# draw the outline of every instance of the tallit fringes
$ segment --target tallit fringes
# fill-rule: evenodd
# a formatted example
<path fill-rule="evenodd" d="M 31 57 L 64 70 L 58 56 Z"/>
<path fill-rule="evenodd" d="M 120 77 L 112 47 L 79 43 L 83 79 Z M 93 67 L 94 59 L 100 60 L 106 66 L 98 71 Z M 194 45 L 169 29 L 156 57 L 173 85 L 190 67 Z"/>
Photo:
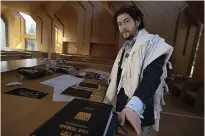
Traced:
<path fill-rule="evenodd" d="M 108 104 L 110 104 L 111 103 L 108 97 L 106 95 L 105 98 L 104 97 L 103 103 Z"/>
<path fill-rule="evenodd" d="M 111 105 L 116 105 L 116 97 L 112 100 L 107 97 L 109 96 L 106 95 L 103 101 L 103 103 Z"/>

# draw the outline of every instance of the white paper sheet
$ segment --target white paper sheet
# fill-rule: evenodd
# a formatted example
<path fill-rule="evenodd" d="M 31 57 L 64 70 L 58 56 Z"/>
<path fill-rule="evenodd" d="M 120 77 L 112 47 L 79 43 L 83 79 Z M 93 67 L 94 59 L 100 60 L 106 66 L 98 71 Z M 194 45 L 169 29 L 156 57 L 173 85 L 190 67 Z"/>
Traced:
<path fill-rule="evenodd" d="M 84 71 L 88 72 L 92 72 L 100 74 L 100 75 L 109 76 L 110 74 L 111 73 L 99 70 L 88 68 L 84 70 Z"/>
<path fill-rule="evenodd" d="M 60 94 L 66 89 L 57 88 L 54 88 L 53 99 L 53 101 L 58 102 L 67 102 L 71 101 L 75 98 L 79 98 L 78 97 L 74 97 L 69 95 Z"/>
<path fill-rule="evenodd" d="M 43 84 L 54 87 L 55 88 L 60 88 L 65 90 L 67 88 L 79 83 L 83 81 L 85 79 L 74 77 L 75 76 L 66 75 L 62 75 L 57 77 L 44 81 L 40 83 Z"/>

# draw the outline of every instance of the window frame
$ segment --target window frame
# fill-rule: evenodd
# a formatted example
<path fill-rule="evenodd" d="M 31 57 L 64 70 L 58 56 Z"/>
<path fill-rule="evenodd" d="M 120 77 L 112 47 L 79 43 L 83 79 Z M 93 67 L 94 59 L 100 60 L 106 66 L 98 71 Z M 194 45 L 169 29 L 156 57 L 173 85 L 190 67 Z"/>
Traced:
<path fill-rule="evenodd" d="M 37 49 L 37 43 L 36 39 L 29 38 L 25 38 L 25 51 L 26 49 L 27 48 L 26 43 L 27 43 L 26 40 L 35 40 L 35 45 L 36 43 L 35 47 L 35 50 L 29 50 L 27 49 L 29 51 L 36 51 Z"/>
<path fill-rule="evenodd" d="M 9 47 L 8 40 L 9 39 L 8 35 L 9 37 L 8 32 L 8 22 L 4 16 L 5 15 L 1 14 L 1 18 L 4 22 L 5 23 L 5 27 L 6 39 L 6 46 L 4 47 Z"/>

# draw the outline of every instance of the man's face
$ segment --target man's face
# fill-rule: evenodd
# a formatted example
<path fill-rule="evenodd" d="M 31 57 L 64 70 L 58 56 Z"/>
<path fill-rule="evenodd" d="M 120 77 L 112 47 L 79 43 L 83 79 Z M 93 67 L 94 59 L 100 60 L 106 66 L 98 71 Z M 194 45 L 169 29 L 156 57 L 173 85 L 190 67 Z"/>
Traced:
<path fill-rule="evenodd" d="M 139 24 L 139 22 L 138 21 L 134 21 L 129 14 L 124 13 L 120 15 L 117 18 L 118 27 L 121 35 L 122 35 L 123 39 L 128 40 L 132 39 L 135 35 L 138 30 Z"/>

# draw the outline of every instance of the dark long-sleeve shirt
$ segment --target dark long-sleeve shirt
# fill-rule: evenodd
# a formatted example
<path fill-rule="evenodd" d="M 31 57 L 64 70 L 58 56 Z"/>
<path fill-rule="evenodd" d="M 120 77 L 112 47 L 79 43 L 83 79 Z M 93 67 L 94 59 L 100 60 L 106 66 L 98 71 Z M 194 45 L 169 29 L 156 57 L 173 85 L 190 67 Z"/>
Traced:
<path fill-rule="evenodd" d="M 146 108 L 143 114 L 144 118 L 143 120 L 142 118 L 142 126 L 149 126 L 154 124 L 154 113 L 153 98 L 158 87 L 161 81 L 160 78 L 163 72 L 162 68 L 164 64 L 165 56 L 166 55 L 162 55 L 152 62 L 144 69 L 143 74 L 143 78 L 135 91 L 133 96 L 136 96 L 145 104 Z M 117 96 L 117 106 L 116 104 L 117 111 L 122 111 L 126 105 L 128 101 L 128 98 L 124 92 L 124 90 L 122 87 L 121 89 Z M 119 71 L 118 76 L 119 79 L 121 75 L 121 74 Z M 120 71 L 122 71 L 121 69 Z M 133 72 L 132 74 L 134 74 Z"/>

